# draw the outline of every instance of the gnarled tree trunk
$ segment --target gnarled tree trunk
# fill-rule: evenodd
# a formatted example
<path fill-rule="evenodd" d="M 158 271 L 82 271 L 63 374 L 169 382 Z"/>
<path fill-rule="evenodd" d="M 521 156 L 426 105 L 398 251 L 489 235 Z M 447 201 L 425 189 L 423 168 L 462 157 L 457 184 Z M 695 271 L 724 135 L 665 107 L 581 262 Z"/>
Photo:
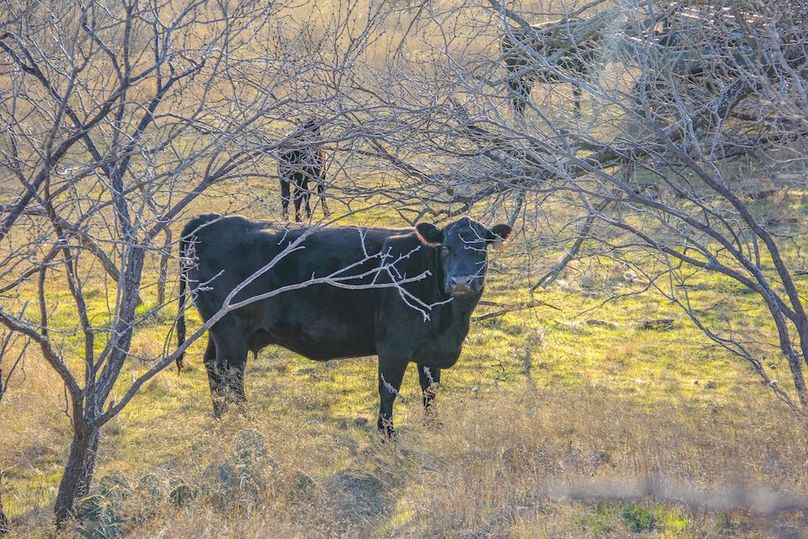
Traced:
<path fill-rule="evenodd" d="M 2 496 L 2 474 L 0 474 L 0 535 L 4 535 L 9 532 L 8 521 L 3 509 Z"/>
<path fill-rule="evenodd" d="M 54 508 L 57 528 L 61 527 L 73 514 L 76 501 L 88 493 L 95 465 L 95 461 L 100 435 L 98 428 L 92 428 L 84 424 L 75 427 L 68 460 L 60 484 Z"/>
<path fill-rule="evenodd" d="M 165 239 L 162 250 L 159 265 L 159 274 L 157 296 L 157 308 L 161 307 L 165 302 L 166 298 L 166 285 L 168 270 L 168 262 L 171 254 L 172 240 L 172 233 L 170 228 L 166 228 L 164 233 L 165 235 Z"/>

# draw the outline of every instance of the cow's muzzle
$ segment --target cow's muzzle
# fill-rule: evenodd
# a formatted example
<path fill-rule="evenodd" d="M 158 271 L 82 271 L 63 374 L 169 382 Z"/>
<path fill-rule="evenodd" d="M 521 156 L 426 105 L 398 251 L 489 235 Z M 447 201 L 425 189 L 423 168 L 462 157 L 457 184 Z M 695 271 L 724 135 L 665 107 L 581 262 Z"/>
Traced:
<path fill-rule="evenodd" d="M 474 295 L 479 293 L 479 286 L 477 285 L 473 276 L 456 276 L 449 279 L 449 292 L 454 297 L 464 297 Z"/>

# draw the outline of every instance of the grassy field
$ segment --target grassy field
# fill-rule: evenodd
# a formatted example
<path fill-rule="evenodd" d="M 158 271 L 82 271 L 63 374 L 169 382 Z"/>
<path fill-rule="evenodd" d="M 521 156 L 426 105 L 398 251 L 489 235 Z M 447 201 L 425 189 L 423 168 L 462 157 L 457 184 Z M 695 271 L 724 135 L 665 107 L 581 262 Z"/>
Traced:
<path fill-rule="evenodd" d="M 747 366 L 714 346 L 674 307 L 652 294 L 610 299 L 633 285 L 624 268 L 607 264 L 574 266 L 553 286 L 534 295 L 551 305 L 474 322 L 459 364 L 445 372 L 439 397 L 440 428 L 424 423 L 415 369 L 409 371 L 396 407 L 399 441 L 385 443 L 375 431 L 376 369 L 374 358 L 315 363 L 273 346 L 248 362 L 246 411 L 213 421 L 207 382 L 201 360 L 204 341 L 193 344 L 181 376 L 171 369 L 159 374 L 103 433 L 93 492 L 79 507 L 84 522 L 73 531 L 89 536 L 238 537 L 297 536 L 620 537 L 635 533 L 664 537 L 802 537 L 808 529 L 808 512 L 766 514 L 749 509 L 751 497 L 765 491 L 807 493 L 806 433 Z M 4 470 L 3 499 L 12 522 L 12 536 L 52 536 L 51 511 L 68 444 L 70 428 L 59 380 L 32 351 L 0 410 L 0 469 Z M 508 305 L 531 299 L 527 291 L 537 275 L 554 263 L 559 252 L 528 253 L 523 235 L 518 234 L 506 251 L 495 252 L 485 300 Z M 767 346 L 766 317 L 760 304 L 728 283 L 709 276 L 696 276 L 692 294 L 715 318 Z M 133 356 L 155 358 L 164 351 L 174 308 L 142 322 L 134 339 Z M 266 204 L 231 208 L 265 219 L 276 214 L 274 184 L 266 188 Z M 380 210 L 355 216 L 353 222 L 402 225 Z M 107 298 L 101 286 L 89 299 L 98 317 L 105 316 Z M 124 384 L 146 369 L 146 363 L 132 358 L 122 379 Z M 643 320 L 673 318 L 670 329 L 642 329 Z M 769 368 L 787 378 L 787 366 L 773 354 Z M 153 306 L 153 289 L 147 289 L 142 312 Z M 203 199 L 198 210 L 208 209 L 215 199 Z M 53 318 L 68 317 L 67 303 Z M 478 315 L 499 309 L 481 306 Z"/>

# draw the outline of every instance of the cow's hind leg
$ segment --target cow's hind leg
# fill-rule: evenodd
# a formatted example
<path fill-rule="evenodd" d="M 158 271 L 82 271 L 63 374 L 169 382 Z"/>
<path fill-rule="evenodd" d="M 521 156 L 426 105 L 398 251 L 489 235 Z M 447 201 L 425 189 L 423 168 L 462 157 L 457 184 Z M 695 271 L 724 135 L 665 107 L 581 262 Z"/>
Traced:
<path fill-rule="evenodd" d="M 282 178 L 280 181 L 281 191 L 282 215 L 282 220 L 289 220 L 289 213 L 288 207 L 291 199 L 290 190 L 290 182 L 287 180 Z"/>
<path fill-rule="evenodd" d="M 218 397 L 219 403 L 218 414 L 216 405 L 214 403 L 214 415 L 221 415 L 229 403 L 243 404 L 246 400 L 244 385 L 244 376 L 247 354 L 247 338 L 235 322 L 222 324 L 223 320 L 218 323 L 214 335 L 216 347 L 216 355 L 214 373 L 218 378 L 218 391 L 213 394 L 215 403 Z"/>
<path fill-rule="evenodd" d="M 408 361 L 394 356 L 393 357 L 380 355 L 379 360 L 379 382 L 380 410 L 377 425 L 379 431 L 383 433 L 387 438 L 391 438 L 395 436 L 395 432 L 393 428 L 393 404 L 395 399 L 399 392 Z"/>
<path fill-rule="evenodd" d="M 422 365 L 418 365 L 419 379 L 420 386 L 422 390 L 423 402 L 425 413 L 428 420 L 435 420 L 437 417 L 435 402 L 436 393 L 439 388 L 441 372 L 441 368 L 429 367 Z"/>
<path fill-rule="evenodd" d="M 213 404 L 213 411 L 214 417 L 220 417 L 225 410 L 225 389 L 222 376 L 224 369 L 217 364 L 217 358 L 215 341 L 212 335 L 209 333 L 207 347 L 204 356 L 204 364 L 207 372 Z"/>

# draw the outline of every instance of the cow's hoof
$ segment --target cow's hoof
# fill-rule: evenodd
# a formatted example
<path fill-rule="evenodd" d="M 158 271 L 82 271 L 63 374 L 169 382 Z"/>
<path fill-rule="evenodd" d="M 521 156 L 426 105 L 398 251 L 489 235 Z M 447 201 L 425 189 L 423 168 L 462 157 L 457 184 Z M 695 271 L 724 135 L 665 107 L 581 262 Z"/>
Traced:
<path fill-rule="evenodd" d="M 212 414 L 213 419 L 221 419 L 227 411 L 227 406 L 221 403 L 215 402 L 213 407 Z"/>
<path fill-rule="evenodd" d="M 436 416 L 431 414 L 427 414 L 424 418 L 424 425 L 430 430 L 436 431 L 440 430 L 444 427 L 444 423 Z"/>
<path fill-rule="evenodd" d="M 380 418 L 377 423 L 378 432 L 382 435 L 385 440 L 393 440 L 397 439 L 397 434 L 390 421 L 388 420 L 384 420 Z"/>

